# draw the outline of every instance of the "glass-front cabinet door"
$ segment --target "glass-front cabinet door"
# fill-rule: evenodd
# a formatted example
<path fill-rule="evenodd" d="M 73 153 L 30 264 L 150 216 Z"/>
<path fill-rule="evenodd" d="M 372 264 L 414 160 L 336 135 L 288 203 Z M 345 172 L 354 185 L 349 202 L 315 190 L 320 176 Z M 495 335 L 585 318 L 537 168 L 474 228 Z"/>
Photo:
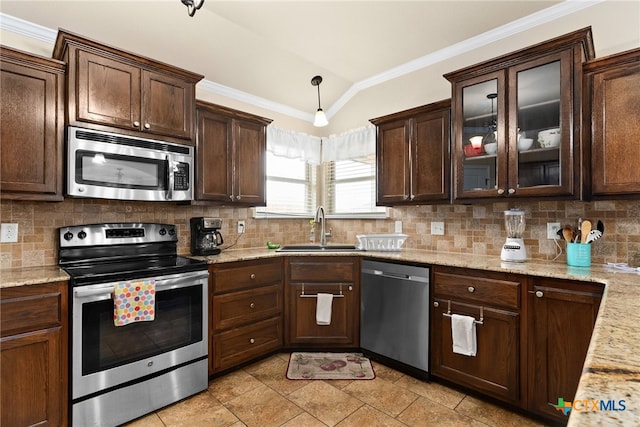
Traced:
<path fill-rule="evenodd" d="M 462 119 L 460 125 L 455 128 L 455 145 L 456 161 L 454 171 L 456 184 L 455 197 L 482 198 L 500 196 L 499 190 L 505 188 L 508 173 L 505 143 L 506 139 L 505 124 L 505 73 L 502 71 L 468 80 L 456 86 L 454 109 L 456 116 Z"/>
<path fill-rule="evenodd" d="M 455 174 L 454 200 L 503 198 L 504 197 L 540 197 L 573 195 L 574 157 L 572 129 L 574 83 L 571 52 L 566 50 L 553 54 L 545 55 L 498 70 L 455 82 L 454 89 Z"/>
<path fill-rule="evenodd" d="M 509 111 L 509 181 L 508 194 L 516 196 L 557 195 L 571 195 L 573 188 L 572 135 L 571 122 L 573 101 L 572 97 L 571 54 L 567 51 L 528 62 L 509 68 L 508 73 L 511 91 L 508 102 L 511 107 Z"/>

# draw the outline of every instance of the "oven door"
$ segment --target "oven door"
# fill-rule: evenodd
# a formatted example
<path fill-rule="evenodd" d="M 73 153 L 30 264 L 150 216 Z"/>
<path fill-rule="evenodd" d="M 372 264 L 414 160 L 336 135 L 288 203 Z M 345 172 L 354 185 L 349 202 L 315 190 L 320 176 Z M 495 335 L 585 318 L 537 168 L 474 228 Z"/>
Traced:
<path fill-rule="evenodd" d="M 132 323 L 124 326 L 114 326 L 114 306 L 112 296 L 115 283 L 89 285 L 73 287 L 71 368 L 72 372 L 72 399 L 77 399 L 92 393 L 109 391 L 123 384 L 158 374 L 207 357 L 208 351 L 207 326 L 207 313 L 208 271 L 197 271 L 154 278 L 156 291 L 155 320 Z"/>
<path fill-rule="evenodd" d="M 179 201 L 192 200 L 193 166 L 192 147 L 136 138 L 126 137 L 108 133 L 99 133 L 83 129 L 69 127 L 67 194 L 72 196 L 127 200 L 160 201 L 170 200 Z"/>

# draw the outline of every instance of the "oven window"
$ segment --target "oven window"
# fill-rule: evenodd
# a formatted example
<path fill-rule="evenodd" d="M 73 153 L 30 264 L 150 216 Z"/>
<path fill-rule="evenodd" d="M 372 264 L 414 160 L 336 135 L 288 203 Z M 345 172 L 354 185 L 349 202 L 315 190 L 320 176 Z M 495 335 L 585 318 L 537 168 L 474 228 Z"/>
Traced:
<path fill-rule="evenodd" d="M 154 321 L 137 322 L 118 327 L 114 326 L 113 317 L 114 311 L 112 299 L 82 304 L 82 374 L 86 375 L 146 358 L 198 342 L 203 339 L 202 296 L 202 285 L 157 292 L 156 297 L 156 313 Z"/>
<path fill-rule="evenodd" d="M 76 183 L 97 184 L 102 186 L 126 188 L 146 188 L 160 190 L 165 190 L 166 163 L 164 160 L 143 158 L 80 150 L 76 151 Z"/>

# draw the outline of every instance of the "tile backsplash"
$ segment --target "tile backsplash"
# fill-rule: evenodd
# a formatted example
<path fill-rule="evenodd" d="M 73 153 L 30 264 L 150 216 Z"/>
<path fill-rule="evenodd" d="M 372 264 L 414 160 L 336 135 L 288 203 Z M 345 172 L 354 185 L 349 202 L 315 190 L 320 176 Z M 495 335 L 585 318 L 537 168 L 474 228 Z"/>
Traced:
<path fill-rule="evenodd" d="M 409 235 L 404 247 L 456 253 L 469 253 L 499 255 L 506 236 L 503 211 L 512 208 L 523 209 L 526 213 L 525 243 L 530 258 L 552 260 L 563 250 L 557 260 L 566 261 L 564 241 L 558 241 L 560 247 L 546 237 L 546 222 L 576 225 L 579 218 L 604 221 L 606 233 L 592 245 L 592 264 L 611 262 L 625 262 L 633 266 L 640 266 L 640 200 L 589 202 L 567 201 L 521 202 L 515 201 L 468 205 L 428 205 L 389 208 L 389 219 L 329 219 L 326 226 L 332 229 L 333 236 L 328 239 L 328 243 L 357 243 L 356 234 L 393 233 L 395 221 L 402 221 L 403 232 Z M 190 250 L 189 218 L 201 216 L 212 216 L 223 218 L 224 249 L 232 246 L 236 248 L 265 247 L 267 240 L 283 244 L 304 243 L 309 241 L 310 228 L 309 219 L 254 219 L 252 209 L 193 205 L 179 205 L 168 203 L 111 201 L 87 199 L 69 199 L 59 203 L 16 201 L 3 201 L 0 205 L 0 219 L 2 223 L 19 223 L 18 243 L 0 243 L 0 268 L 15 268 L 57 264 L 57 251 L 58 227 L 83 224 L 111 222 L 154 222 L 176 224 L 178 228 L 180 254 L 188 255 Z M 431 221 L 445 222 L 445 236 L 431 235 Z M 236 223 L 239 219 L 246 221 L 246 234 L 236 234 Z"/>

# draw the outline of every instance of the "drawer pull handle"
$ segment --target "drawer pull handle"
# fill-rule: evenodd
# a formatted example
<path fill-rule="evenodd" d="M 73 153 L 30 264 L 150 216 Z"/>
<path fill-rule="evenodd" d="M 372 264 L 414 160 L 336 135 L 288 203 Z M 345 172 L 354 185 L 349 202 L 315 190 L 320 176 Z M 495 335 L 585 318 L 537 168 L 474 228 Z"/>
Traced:
<path fill-rule="evenodd" d="M 537 296 L 535 297 L 542 298 L 544 295 L 545 294 L 541 291 L 536 291 L 535 295 Z"/>
<path fill-rule="evenodd" d="M 469 286 L 468 289 L 469 292 L 471 293 L 475 292 L 475 288 L 471 286 Z"/>
<path fill-rule="evenodd" d="M 248 341 L 252 344 L 256 343 L 254 342 L 256 341 L 252 338 Z"/>
<path fill-rule="evenodd" d="M 256 275 L 255 274 L 251 274 L 250 277 L 251 279 L 255 279 L 256 277 Z"/>
<path fill-rule="evenodd" d="M 253 303 L 250 303 L 250 308 L 253 309 L 255 308 L 255 303 L 251 302 Z"/>
<path fill-rule="evenodd" d="M 436 301 L 434 301 L 433 304 L 433 306 L 437 308 L 438 306 L 439 308 L 439 303 Z"/>

